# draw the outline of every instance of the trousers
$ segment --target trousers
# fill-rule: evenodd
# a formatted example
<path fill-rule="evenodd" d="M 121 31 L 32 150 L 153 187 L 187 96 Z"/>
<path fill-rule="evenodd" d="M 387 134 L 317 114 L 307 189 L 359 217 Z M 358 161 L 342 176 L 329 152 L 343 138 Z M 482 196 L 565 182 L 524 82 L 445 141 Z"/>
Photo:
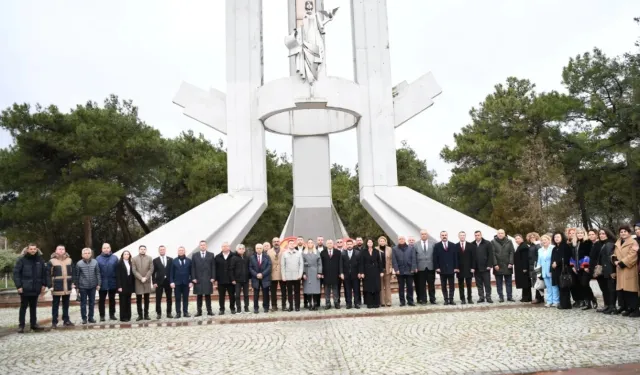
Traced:
<path fill-rule="evenodd" d="M 136 294 L 136 298 L 137 312 L 138 316 L 143 316 L 143 299 L 144 301 L 144 315 L 145 317 L 149 315 L 149 310 L 150 296 L 149 292 L 144 294 Z"/>
<path fill-rule="evenodd" d="M 166 308 L 167 314 L 171 314 L 172 310 L 172 291 L 167 279 L 164 284 L 159 284 L 155 291 L 155 295 L 156 301 L 155 300 L 156 309 L 156 313 L 161 316 L 162 312 L 162 296 L 164 292 L 166 299 Z"/>
<path fill-rule="evenodd" d="M 406 302 L 413 303 L 413 279 L 412 275 L 397 275 L 398 285 L 398 290 L 400 302 L 401 305 L 404 305 Z"/>
<path fill-rule="evenodd" d="M 231 311 L 235 311 L 236 304 L 235 301 L 235 288 L 234 284 L 228 283 L 230 284 L 218 284 L 219 300 L 219 308 L 220 312 L 225 312 L 225 299 L 227 294 L 229 295 L 230 309 Z"/>
<path fill-rule="evenodd" d="M 182 284 L 180 285 L 175 285 L 175 310 L 177 314 L 181 313 L 186 314 L 188 313 L 189 296 L 189 284 Z"/>
<path fill-rule="evenodd" d="M 476 284 L 478 291 L 480 301 L 486 299 L 490 300 L 492 293 L 491 286 L 491 275 L 489 270 L 481 271 L 477 271 L 476 269 L 475 276 L 476 280 Z"/>
<path fill-rule="evenodd" d="M 269 309 L 270 295 L 270 286 L 263 286 L 263 281 L 258 279 L 258 288 L 254 289 L 253 301 L 254 307 L 254 311 L 257 311 L 259 307 L 259 300 L 260 290 L 263 294 L 262 301 L 263 299 L 263 308 L 267 313 Z"/>
<path fill-rule="evenodd" d="M 119 316 L 121 321 L 127 321 L 131 320 L 132 315 L 131 310 L 131 292 L 123 293 L 119 293 Z"/>
<path fill-rule="evenodd" d="M 30 317 L 30 323 L 31 327 L 37 326 L 37 317 L 36 312 L 38 296 L 28 296 L 20 295 L 19 323 L 19 327 L 24 328 L 25 326 L 25 320 L 27 307 L 29 309 Z"/>
<path fill-rule="evenodd" d="M 70 321 L 69 312 L 70 299 L 70 295 L 64 295 L 60 296 L 53 296 L 52 305 L 52 323 L 56 324 L 58 323 L 59 309 L 60 301 L 62 301 L 62 312 L 63 322 L 67 322 Z"/>
<path fill-rule="evenodd" d="M 503 288 L 503 284 L 505 284 L 506 288 L 507 299 L 511 299 L 512 297 L 512 276 L 514 275 L 496 275 L 494 274 L 496 281 L 496 286 L 499 298 L 504 298 L 503 292 L 504 292 Z"/>
<path fill-rule="evenodd" d="M 243 294 L 244 300 L 244 305 L 245 309 L 248 309 L 249 303 L 249 283 L 247 282 L 237 282 L 235 286 L 235 295 L 236 307 L 238 311 L 241 311 L 242 303 L 241 297 L 241 293 Z"/>
<path fill-rule="evenodd" d="M 115 297 L 116 293 L 116 289 L 106 290 L 101 290 L 98 292 L 99 296 L 99 300 L 98 304 L 99 314 L 101 318 L 105 318 L 105 307 L 107 296 L 109 301 L 109 317 L 115 316 L 116 308 L 116 302 Z"/>

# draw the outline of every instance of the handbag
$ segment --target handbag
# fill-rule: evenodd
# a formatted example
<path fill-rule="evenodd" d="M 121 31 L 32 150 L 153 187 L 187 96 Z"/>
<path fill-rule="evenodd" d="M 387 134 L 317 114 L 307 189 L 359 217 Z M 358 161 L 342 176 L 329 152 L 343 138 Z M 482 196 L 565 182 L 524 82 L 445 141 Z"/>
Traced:
<path fill-rule="evenodd" d="M 559 281 L 559 287 L 562 288 L 571 288 L 571 287 L 573 283 L 573 279 L 567 268 L 565 264 L 563 259 L 563 265 Z"/>
<path fill-rule="evenodd" d="M 546 285 L 543 279 L 539 278 L 538 278 L 535 283 L 534 288 L 535 289 L 539 291 L 546 289 Z"/>
<path fill-rule="evenodd" d="M 596 265 L 594 269 L 593 277 L 596 278 L 602 275 L 603 268 L 602 265 Z"/>

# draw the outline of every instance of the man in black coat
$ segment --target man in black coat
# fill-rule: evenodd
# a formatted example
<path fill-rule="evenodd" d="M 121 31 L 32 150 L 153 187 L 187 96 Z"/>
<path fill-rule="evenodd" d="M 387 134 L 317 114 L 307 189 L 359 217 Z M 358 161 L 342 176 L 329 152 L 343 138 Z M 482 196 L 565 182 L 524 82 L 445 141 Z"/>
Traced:
<path fill-rule="evenodd" d="M 479 297 L 478 303 L 484 303 L 486 298 L 486 302 L 493 303 L 491 296 L 491 270 L 493 267 L 493 249 L 491 243 L 483 238 L 481 231 L 475 231 L 474 233 L 475 241 L 470 244 L 474 255 L 475 276 Z"/>
<path fill-rule="evenodd" d="M 214 315 L 211 304 L 211 296 L 214 290 L 214 281 L 216 277 L 215 258 L 213 253 L 207 251 L 207 242 L 203 240 L 199 242 L 199 251 L 192 253 L 191 274 L 193 278 L 193 292 L 197 297 L 197 310 L 196 317 L 202 316 L 202 308 L 203 298 L 204 296 L 208 316 L 212 316 Z"/>
<path fill-rule="evenodd" d="M 230 308 L 232 314 L 236 314 L 235 292 L 235 288 L 231 276 L 231 262 L 234 255 L 230 250 L 230 245 L 225 241 L 222 246 L 222 251 L 215 256 L 216 281 L 218 286 L 219 296 L 219 314 L 224 316 L 225 308 L 225 297 L 227 293 L 229 294 Z"/>
<path fill-rule="evenodd" d="M 332 292 L 333 296 L 334 307 L 338 310 L 340 307 L 340 292 L 339 285 L 340 275 L 343 273 L 342 270 L 341 252 L 333 248 L 333 240 L 327 240 L 327 248 L 323 250 L 320 254 L 322 265 L 325 294 L 326 309 L 330 309 L 331 305 L 330 300 Z"/>
<path fill-rule="evenodd" d="M 161 319 L 162 313 L 162 298 L 163 290 L 166 296 L 167 312 L 167 318 L 173 318 L 172 311 L 172 291 L 169 278 L 172 264 L 172 258 L 165 255 L 166 253 L 166 246 L 159 246 L 159 256 L 153 260 L 153 265 L 152 282 L 155 289 L 156 307 L 157 319 Z"/>
<path fill-rule="evenodd" d="M 42 259 L 40 251 L 35 244 L 30 243 L 27 248 L 23 249 L 22 256 L 18 258 L 13 271 L 13 280 L 18 292 L 20 296 L 19 323 L 18 333 L 24 333 L 26 311 L 29 307 L 30 317 L 30 326 L 32 331 L 41 331 L 44 329 L 37 324 L 37 303 L 39 295 L 45 291 L 47 286 L 46 267 L 46 262 Z"/>
<path fill-rule="evenodd" d="M 475 260 L 471 243 L 466 241 L 466 233 L 463 231 L 458 234 L 460 243 L 456 244 L 456 249 L 458 256 L 458 264 L 459 268 L 458 279 L 459 292 L 461 304 L 467 304 L 465 303 L 473 304 L 472 295 L 472 288 L 471 284 L 473 275 L 475 271 L 474 264 Z M 467 292 L 466 301 L 465 299 L 465 283 L 466 285 Z"/>
<path fill-rule="evenodd" d="M 357 250 L 353 249 L 353 241 L 349 239 L 346 241 L 347 245 L 347 249 L 342 252 L 342 268 L 341 279 L 344 281 L 345 297 L 347 305 L 347 309 L 351 309 L 353 307 L 352 302 L 354 302 L 356 310 L 360 308 L 360 289 L 361 267 L 361 261 L 360 254 Z"/>
<path fill-rule="evenodd" d="M 242 304 L 241 293 L 243 293 L 244 301 L 244 312 L 249 313 L 249 257 L 245 252 L 245 246 L 242 244 L 238 244 L 236 251 L 236 256 L 232 257 L 231 262 L 231 269 L 230 276 L 235 289 L 235 296 L 237 312 L 242 313 Z"/>
<path fill-rule="evenodd" d="M 455 290 L 454 283 L 454 275 L 459 272 L 457 251 L 455 246 L 456 245 L 448 241 L 448 234 L 445 230 L 440 233 L 441 241 L 434 246 L 434 265 L 436 268 L 436 272 L 440 274 L 441 286 L 445 305 L 455 305 L 453 298 Z"/>

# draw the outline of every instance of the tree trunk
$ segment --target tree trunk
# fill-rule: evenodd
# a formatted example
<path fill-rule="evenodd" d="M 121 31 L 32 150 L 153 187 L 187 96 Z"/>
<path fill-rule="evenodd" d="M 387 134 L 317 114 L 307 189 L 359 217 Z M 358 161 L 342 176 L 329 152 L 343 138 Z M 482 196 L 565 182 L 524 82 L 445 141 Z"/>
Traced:
<path fill-rule="evenodd" d="M 640 208 L 638 204 L 637 188 L 636 185 L 639 179 L 638 170 L 634 168 L 634 160 L 632 160 L 632 156 L 631 151 L 626 152 L 627 169 L 628 168 L 631 183 L 630 184 L 630 196 L 633 219 L 633 223 L 640 222 Z M 631 150 L 632 145 L 628 142 L 627 146 L 629 150 Z"/>
<path fill-rule="evenodd" d="M 139 224 L 145 233 L 146 234 L 150 233 L 150 230 L 148 226 L 147 226 L 139 212 L 133 207 L 126 197 L 122 197 L 121 199 L 125 206 L 129 212 L 136 220 Z"/>
<path fill-rule="evenodd" d="M 92 217 L 90 216 L 84 216 L 83 219 L 83 225 L 84 239 L 85 247 L 88 248 L 92 248 L 92 228 L 91 224 Z"/>
<path fill-rule="evenodd" d="M 578 187 L 576 190 L 576 198 L 579 206 L 582 224 L 582 225 L 585 230 L 589 230 L 591 227 L 590 219 L 587 211 L 586 206 L 584 194 L 582 187 L 581 181 L 578 181 Z"/>
<path fill-rule="evenodd" d="M 117 205 L 116 216 L 116 221 L 123 235 L 124 244 L 128 245 L 133 242 L 131 236 L 127 223 L 124 217 L 125 215 L 124 204 L 121 200 Z"/>

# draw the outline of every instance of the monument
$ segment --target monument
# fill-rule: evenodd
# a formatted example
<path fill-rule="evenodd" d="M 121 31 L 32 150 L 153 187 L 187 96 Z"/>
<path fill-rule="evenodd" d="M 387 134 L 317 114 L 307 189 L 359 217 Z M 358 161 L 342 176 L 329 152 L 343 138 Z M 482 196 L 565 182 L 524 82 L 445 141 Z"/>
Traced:
<path fill-rule="evenodd" d="M 398 186 L 395 141 L 394 133 L 396 128 L 431 106 L 442 91 L 430 72 L 410 84 L 404 81 L 394 87 L 391 80 L 387 4 L 386 0 L 350 0 L 355 81 L 327 76 L 325 56 L 325 33 L 330 31 L 330 21 L 345 10 L 324 10 L 324 0 L 289 0 L 289 34 L 285 36 L 283 54 L 288 50 L 291 75 L 265 84 L 263 80 L 262 0 L 226 0 L 226 64 L 227 94 L 212 88 L 207 91 L 183 82 L 173 101 L 182 108 L 185 115 L 227 135 L 228 193 L 216 196 L 124 248 L 136 254 L 139 245 L 145 244 L 153 257 L 161 244 L 167 246 L 167 255 L 175 255 L 179 246 L 186 246 L 189 252 L 196 249 L 200 240 L 206 240 L 210 249 L 217 252 L 225 240 L 234 246 L 243 239 L 268 205 L 267 196 L 265 130 L 292 136 L 293 156 L 293 207 L 281 235 L 334 238 L 348 236 L 332 204 L 329 153 L 329 135 L 356 127 L 357 135 L 360 201 L 389 237 L 394 238 L 401 234 L 416 235 L 425 227 L 435 238 L 442 229 L 451 232 L 481 230 L 487 238 L 497 231 L 406 187 Z"/>

